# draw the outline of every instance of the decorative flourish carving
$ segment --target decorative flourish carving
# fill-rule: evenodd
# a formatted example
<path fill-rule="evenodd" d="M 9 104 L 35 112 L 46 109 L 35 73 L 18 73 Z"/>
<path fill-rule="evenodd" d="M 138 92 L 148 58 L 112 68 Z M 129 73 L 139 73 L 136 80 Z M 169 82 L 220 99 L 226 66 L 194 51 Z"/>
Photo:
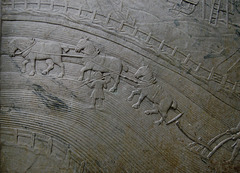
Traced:
<path fill-rule="evenodd" d="M 87 39 L 88 38 L 82 38 L 78 43 L 75 50 L 76 52 L 85 54 L 88 57 L 84 67 L 81 69 L 80 74 L 79 80 L 83 80 L 84 76 L 84 73 L 89 70 L 97 71 L 106 73 L 110 73 L 115 82 L 113 86 L 109 91 L 114 92 L 117 88 L 118 85 L 120 81 L 120 75 L 123 69 L 126 73 L 128 71 L 128 67 L 127 67 L 123 65 L 121 60 L 115 57 L 110 56 L 106 55 L 99 55 L 99 50 L 95 48 L 95 47 L 92 42 Z M 88 78 L 85 80 L 89 80 L 89 76 Z"/>
<path fill-rule="evenodd" d="M 150 114 L 159 113 L 161 114 L 161 119 L 154 122 L 159 124 L 159 125 L 164 121 L 166 121 L 167 113 L 170 108 L 177 109 L 177 103 L 172 97 L 172 96 L 163 89 L 162 86 L 158 85 L 157 82 L 156 78 L 154 77 L 152 72 L 148 66 L 141 66 L 134 75 L 134 77 L 140 80 L 140 82 L 137 90 L 132 91 L 131 95 L 128 97 L 128 101 L 130 101 L 133 99 L 134 95 L 138 94 L 140 95 L 137 102 L 131 106 L 137 110 L 140 106 L 141 102 L 147 97 L 154 104 L 155 108 L 155 109 L 151 110 L 147 110 L 146 109 L 145 114 L 150 115 Z M 182 116 L 178 116 L 179 118 Z M 183 113 L 179 114 L 182 115 L 182 114 Z"/>

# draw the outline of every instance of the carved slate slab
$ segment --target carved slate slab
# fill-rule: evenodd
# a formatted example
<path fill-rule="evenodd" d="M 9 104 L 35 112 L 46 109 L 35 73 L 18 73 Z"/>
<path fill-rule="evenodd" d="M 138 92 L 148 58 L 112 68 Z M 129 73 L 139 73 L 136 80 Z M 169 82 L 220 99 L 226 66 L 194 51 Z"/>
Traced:
<path fill-rule="evenodd" d="M 2 0 L 1 5 L 1 63 L 0 106 L 1 172 L 166 172 L 239 172 L 240 130 L 240 58 L 240 18 L 238 1 L 224 0 L 213 0 L 151 1 L 89 0 L 85 1 L 61 0 Z"/>

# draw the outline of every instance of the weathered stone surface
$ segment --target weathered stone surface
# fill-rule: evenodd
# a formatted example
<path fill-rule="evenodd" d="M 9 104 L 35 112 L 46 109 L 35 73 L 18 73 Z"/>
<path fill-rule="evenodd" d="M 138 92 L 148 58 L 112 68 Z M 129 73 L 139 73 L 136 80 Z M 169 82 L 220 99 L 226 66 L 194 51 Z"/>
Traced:
<path fill-rule="evenodd" d="M 136 1 L 126 0 L 67 0 L 2 0 L 1 5 L 1 67 L 0 106 L 1 172 L 160 172 L 239 172 L 240 128 L 240 46 L 240 2 L 236 0 L 174 0 L 150 1 L 142 0 Z"/>

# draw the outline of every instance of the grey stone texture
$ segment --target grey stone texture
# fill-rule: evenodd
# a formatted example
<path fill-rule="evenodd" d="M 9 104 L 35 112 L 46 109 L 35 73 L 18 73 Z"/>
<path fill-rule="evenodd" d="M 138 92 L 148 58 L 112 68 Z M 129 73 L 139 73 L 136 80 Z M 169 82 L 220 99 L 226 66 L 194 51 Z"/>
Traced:
<path fill-rule="evenodd" d="M 141 172 L 145 173 L 174 172 L 240 172 L 240 13 L 240 1 L 234 0 L 94 0 L 1 0 L 1 13 L 0 105 L 0 122 L 1 158 L 0 172 L 17 173 L 30 172 L 34 173 L 43 172 L 55 173 L 66 172 L 82 173 L 93 172 Z"/>

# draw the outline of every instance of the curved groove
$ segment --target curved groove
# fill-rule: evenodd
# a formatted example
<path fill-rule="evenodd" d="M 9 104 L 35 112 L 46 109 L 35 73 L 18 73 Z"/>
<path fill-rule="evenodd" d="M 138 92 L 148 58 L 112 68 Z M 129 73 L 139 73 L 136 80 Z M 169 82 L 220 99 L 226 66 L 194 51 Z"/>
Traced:
<path fill-rule="evenodd" d="M 111 125 L 113 123 L 110 123 L 109 124 L 103 125 L 105 126 L 103 127 L 107 127 L 107 125 L 110 126 L 108 125 L 110 124 Z M 71 120 L 72 120 L 75 119 L 73 120 L 77 119 L 71 116 Z M 34 102 L 31 98 L 31 102 L 34 103 Z M 69 117 L 68 120 L 70 118 L 68 113 L 67 117 Z M 105 121 L 104 123 L 100 122 L 103 124 L 105 124 Z M 124 117 L 120 118 L 123 119 L 124 119 Z M 25 99 L 24 99 L 25 101 L 27 100 Z M 76 110 L 75 111 L 77 114 Z M 17 96 L 16 95 L 16 97 L 17 97 Z M 15 102 L 16 104 L 16 101 Z M 72 108 L 73 108 L 73 107 L 72 106 Z M 36 108 L 36 110 L 37 110 L 37 109 Z"/>
<path fill-rule="evenodd" d="M 97 118 L 93 116 L 93 112 L 86 110 L 81 110 L 85 107 L 77 103 L 77 99 L 60 98 L 66 101 L 71 104 L 70 108 L 77 114 L 73 114 L 72 112 L 65 113 L 61 112 L 58 114 L 62 117 L 56 122 L 54 122 L 54 117 L 40 114 L 36 113 L 29 113 L 24 111 L 24 107 L 19 106 L 23 111 L 19 113 L 23 115 L 18 117 L 16 113 L 14 120 L 13 116 L 9 119 L 8 115 L 0 117 L 0 121 L 7 124 L 19 124 L 19 126 L 25 124 L 33 129 L 37 129 L 41 132 L 45 132 L 44 126 L 34 125 L 38 122 L 47 122 L 47 128 L 49 134 L 57 134 L 58 138 L 72 143 L 78 154 L 82 154 L 82 149 L 85 157 L 88 156 L 93 164 L 96 165 L 94 161 L 93 155 L 93 151 L 86 151 L 85 146 L 89 145 L 86 141 L 90 141 L 90 148 L 94 145 L 91 144 L 97 141 L 97 139 L 92 139 L 83 133 L 80 129 L 76 130 L 69 128 L 69 132 L 61 133 L 63 132 L 61 128 L 68 127 L 63 120 L 62 115 L 64 118 L 64 120 L 71 120 L 74 122 L 67 125 L 71 125 L 77 122 L 78 123 L 95 134 L 105 142 L 117 153 L 127 162 L 130 160 L 133 160 L 134 154 L 127 157 L 119 151 L 117 151 L 115 146 L 112 141 L 118 142 L 115 136 L 107 137 L 101 134 L 97 129 L 104 130 L 104 132 L 110 132 L 113 126 L 113 121 L 111 120 L 102 118 L 101 121 Z M 163 63 L 157 61 L 156 58 L 151 56 L 151 55 L 156 56 L 151 51 L 144 49 L 142 53 L 138 52 L 136 48 L 132 46 L 130 48 L 125 45 L 120 41 L 109 38 L 102 37 L 98 32 L 92 33 L 88 32 L 84 27 L 66 26 L 66 24 L 49 21 L 47 22 L 28 20 L 28 22 L 33 22 L 46 23 L 54 25 L 59 25 L 91 34 L 119 45 L 139 54 L 148 59 L 170 71 L 179 75 L 190 81 L 210 94 L 221 102 L 236 110 L 239 109 L 234 107 L 227 102 L 220 99 L 221 98 L 206 89 L 207 87 L 198 85 L 198 82 L 190 77 L 182 75 L 179 69 L 174 70 L 169 67 Z M 147 136 L 141 135 L 145 132 L 141 128 L 140 123 L 131 121 L 131 119 L 126 116 L 124 111 L 125 107 L 121 104 L 110 94 L 109 95 L 112 100 L 116 100 L 117 104 L 110 103 L 106 105 L 107 109 L 111 114 L 115 114 L 120 122 L 132 126 L 137 126 L 137 129 L 132 130 L 133 134 L 137 134 L 139 138 L 145 142 L 148 146 L 157 151 L 157 153 L 162 154 L 170 164 L 171 163 L 166 154 L 161 152 L 161 150 L 152 144 L 150 138 Z M 14 100 L 16 104 L 22 103 L 28 105 L 33 104 L 34 106 L 38 104 L 41 100 L 32 96 L 32 93 L 20 92 L 17 91 L 12 93 L 8 91 L 4 93 L 0 93 L 3 98 L 12 97 L 17 95 L 16 93 L 20 93 L 19 95 L 24 95 L 22 102 L 20 97 Z M 144 166 L 139 164 L 140 163 L 146 161 L 141 157 L 140 162 L 136 162 L 136 164 L 130 164 L 138 171 L 143 170 Z M 89 140 L 83 140 L 83 145 L 77 143 L 79 142 L 72 140 L 78 138 L 79 134 Z M 90 114 L 95 122 L 97 128 L 92 127 L 88 122 L 88 117 Z M 130 148 L 122 146 L 118 146 L 121 150 L 137 154 L 136 150 L 132 151 Z M 191 100 L 194 104 L 203 109 L 201 105 L 194 103 L 189 96 L 193 92 L 192 90 L 184 96 L 188 99 Z M 109 31 L 104 30 L 104 31 L 124 40 L 124 37 L 119 34 L 114 34 Z M 78 88 L 74 88 L 71 92 L 77 93 L 79 97 L 81 93 Z M 214 82 L 221 83 L 221 79 L 217 79 L 219 74 L 216 74 Z M 85 24 L 86 26 L 95 28 L 99 29 L 100 27 L 92 26 L 95 24 Z M 100 157 L 104 156 L 104 151 L 99 151 Z M 137 43 L 132 43 L 132 40 L 131 44 L 141 48 Z M 177 160 L 177 156 L 173 156 L 171 160 Z M 36 108 L 37 112 L 41 112 L 41 108 Z M 144 51 L 152 54 L 149 56 L 149 58 Z M 171 82 L 164 82 L 174 88 L 173 85 L 169 84 Z M 81 119 L 78 118 L 78 113 L 81 114 Z M 212 114 L 211 109 L 205 108 Z M 130 111 L 128 115 L 132 115 L 134 117 Z M 114 110 L 118 110 L 119 112 L 114 112 Z M 8 100 L 4 103 L 7 105 Z M 10 19 L 5 21 L 11 21 Z M 13 72 L 14 75 L 17 72 Z M 4 107 L 4 104 L 0 105 Z M 15 20 L 18 21 L 23 21 L 21 20 Z M 180 92 L 177 88 L 175 89 Z M 27 120 L 23 119 L 26 117 Z M 13 121 L 16 119 L 17 121 Z"/>
<path fill-rule="evenodd" d="M 35 126 L 33 125 L 35 124 L 32 125 L 28 123 L 24 123 L 23 121 L 18 121 L 16 122 L 23 122 L 19 124 L 21 125 L 24 124 L 26 124 L 28 126 L 32 126 L 33 129 L 37 128 L 35 129 L 40 129 L 40 131 L 45 131 L 45 128 L 44 130 L 40 128 L 38 128 Z M 63 138 L 68 144 L 71 140 L 70 140 L 66 137 L 70 137 L 67 135 L 66 134 L 64 138 Z M 50 128 L 52 132 L 56 131 L 56 128 Z M 75 143 L 74 139 L 71 145 L 73 147 L 75 146 L 73 144 Z M 81 149 L 80 153 L 78 149 L 76 149 L 79 153 L 83 154 L 82 151 Z M 91 153 L 87 152 L 88 154 L 87 155 L 89 159 L 89 154 Z M 70 139 L 72 139 L 72 137 L 73 137 L 75 136 L 69 136 L 71 137 Z M 16 121 L 12 121 L 15 123 Z M 63 136 L 61 135 L 57 137 Z M 79 145 L 74 144 L 77 146 Z M 95 160 L 93 159 L 92 159 L 93 161 Z M 57 136 L 56 134 L 55 137 Z M 75 147 L 78 148 L 80 147 Z M 5 121 L 4 123 L 6 123 Z M 54 134 L 53 132 L 52 134 Z M 48 127 L 49 129 L 49 126 Z"/>
<path fill-rule="evenodd" d="M 126 117 L 126 116 L 123 115 L 125 114 L 118 114 L 117 118 L 118 116 L 119 118 L 120 116 L 119 121 L 124 120 L 126 119 L 126 121 L 123 121 L 126 123 L 127 121 L 127 124 L 129 124 L 133 125 L 133 123 L 132 121 L 128 121 Z M 118 110 L 117 109 L 117 107 L 114 107 L 114 109 L 113 108 L 112 106 L 110 109 L 107 110 Z M 136 122 L 134 122 L 135 125 L 137 123 L 140 130 L 141 128 L 141 126 Z M 77 106 L 77 102 L 71 100 L 71 102 L 76 104 Z M 34 103 L 34 100 L 31 99 L 30 102 L 33 103 Z M 137 132 L 134 132 L 138 134 L 138 136 L 142 136 Z M 77 109 L 74 111 L 79 110 L 77 108 L 79 107 L 74 107 Z M 39 100 L 37 100 L 36 103 L 39 103 L 37 101 Z M 13 94 L 17 96 L 16 97 L 18 96 L 15 94 Z M 24 99 L 25 101 L 27 100 L 25 99 Z M 112 94 L 107 94 L 110 95 Z M 16 104 L 16 99 L 15 102 Z M 65 98 L 64 100 L 66 100 Z M 73 106 L 72 108 L 74 108 Z M 83 111 L 82 109 L 81 111 Z M 113 111 L 109 111 L 111 112 Z M 116 113 L 115 111 L 114 113 Z M 111 122 L 110 124 L 112 124 Z"/>
<path fill-rule="evenodd" d="M 118 116 L 120 117 L 119 120 L 122 121 L 127 122 L 128 125 L 129 123 L 132 124 L 131 120 L 130 122 L 128 121 L 123 120 L 125 119 L 124 116 L 121 116 L 125 114 L 124 113 L 120 114 L 119 112 Z M 108 109 L 111 110 L 116 110 L 117 108 L 118 107 L 114 107 L 110 106 L 112 107 Z M 148 142 L 147 141 L 149 140 L 144 139 L 145 142 L 149 144 L 147 145 L 151 145 L 149 146 L 154 147 Z M 154 150 L 159 150 L 155 148 L 154 148 Z M 141 136 L 139 133 L 138 136 Z M 135 122 L 135 123 L 139 124 L 136 122 Z M 139 127 L 140 129 L 140 124 Z M 136 131 L 135 132 L 136 134 Z"/>
<path fill-rule="evenodd" d="M 71 117 L 71 121 L 73 118 Z M 101 136 L 102 139 L 103 137 Z M 32 99 L 31 101 L 33 101 Z M 60 124 L 59 126 L 61 126 Z M 68 120 L 70 117 L 69 117 Z M 26 100 L 26 99 L 25 99 Z M 68 115 L 69 116 L 69 115 Z M 49 118 L 49 117 L 48 118 Z M 82 123 L 81 124 L 82 124 Z M 88 125 L 88 124 L 87 124 Z M 107 141 L 107 140 L 106 140 Z"/>
<path fill-rule="evenodd" d="M 66 11 L 64 12 L 67 12 L 67 9 L 70 8 L 75 9 L 77 13 L 78 11 L 79 13 L 79 9 L 75 7 L 69 6 L 69 5 L 65 3 L 65 4 L 60 5 L 66 8 Z M 70 19 L 68 20 L 72 21 L 71 17 L 68 15 L 65 14 L 67 13 L 59 13 L 57 14 L 63 16 L 63 14 L 65 18 Z M 92 10 L 82 9 L 81 7 L 81 11 L 86 11 L 90 13 L 90 14 L 94 13 L 94 11 Z M 95 15 L 99 15 L 105 18 L 106 18 L 108 17 L 102 14 L 98 13 L 95 11 Z M 125 21 L 129 28 L 134 29 L 134 26 L 130 25 L 127 22 L 129 21 Z M 119 24 L 121 23 L 121 22 L 115 19 L 110 17 L 111 20 L 113 20 Z M 147 36 L 148 36 L 148 33 L 147 33 L 143 31 L 138 29 L 139 32 L 141 32 Z M 26 12 L 28 11 L 32 11 L 31 7 L 30 9 L 26 9 L 20 10 L 21 12 L 21 10 Z M 178 50 L 177 51 L 177 52 L 185 56 L 185 57 L 188 55 L 186 55 L 182 52 Z M 165 43 L 164 45 L 172 49 L 175 49 Z M 25 4 L 25 8 L 29 2 L 27 2 L 26 1 L 21 3 Z M 93 23 L 94 21 L 95 16 L 94 18 L 90 19 L 92 20 L 91 22 Z M 160 43 L 161 41 L 155 38 L 154 39 Z M 46 4 L 51 6 L 51 3 L 48 3 Z M 190 60 L 196 64 L 198 64 L 194 62 L 194 61 L 190 59 Z M 140 42 L 145 40 L 138 39 L 140 40 Z M 59 5 L 61 4 L 56 4 L 56 6 Z M 40 7 L 38 10 L 41 11 Z M 153 38 L 151 35 L 150 39 Z M 118 28 L 116 28 L 114 29 L 118 30 Z M 7 5 L 5 4 L 3 3 L 3 5 Z M 12 5 L 10 4 L 12 3 L 8 4 L 8 5 Z M 88 16 L 87 16 L 85 17 L 90 17 Z M 101 21 L 99 22 L 104 22 L 102 21 Z M 79 15 L 78 17 L 80 17 Z M 41 5 L 41 2 L 40 3 Z M 88 19 L 89 21 L 89 18 Z"/>
<path fill-rule="evenodd" d="M 30 138 L 31 140 L 31 138 L 30 134 L 35 133 L 37 137 L 37 138 L 34 139 L 37 140 L 41 141 L 45 143 L 49 143 L 48 142 L 47 138 L 48 139 L 52 138 L 55 141 L 53 142 L 56 142 L 61 145 L 64 146 L 66 146 L 66 149 L 65 150 L 61 150 L 63 149 L 58 147 L 60 146 L 55 146 L 59 151 L 65 153 L 67 148 L 68 148 L 67 144 L 55 138 L 53 138 L 52 137 L 42 133 L 34 131 L 34 132 L 29 130 L 16 128 L 12 128 L 12 127 L 10 128 L 6 126 L 1 126 L 0 134 L 5 134 L 7 133 L 2 132 L 2 130 L 7 131 L 9 131 L 9 133 L 6 134 L 8 135 L 14 136 L 15 135 L 12 131 L 17 129 L 19 131 L 20 129 L 21 133 L 20 135 L 18 132 L 18 138 L 19 136 L 22 137 L 20 136 L 26 137 L 26 136 L 27 134 L 29 139 Z M 14 143 L 15 142 L 11 143 L 14 144 Z M 81 157 L 79 156 L 78 156 L 79 158 Z M 26 134 L 26 135 L 22 135 L 25 134 Z"/>
<path fill-rule="evenodd" d="M 78 90 L 74 92 L 79 93 L 81 92 Z M 73 100 L 64 99 L 67 100 L 70 102 Z M 10 78 L 9 80 L 11 80 Z M 124 118 L 123 116 L 122 118 Z M 189 98 L 188 97 L 188 99 L 189 99 Z M 76 103 L 77 103 L 77 102 L 76 101 Z M 198 105 L 197 104 L 197 106 L 198 106 Z M 131 109 L 131 108 L 130 107 L 130 109 Z M 136 122 L 135 121 L 135 123 L 136 123 Z"/>
<path fill-rule="evenodd" d="M 47 139 L 51 138 L 54 140 L 53 146 L 59 150 L 59 151 L 65 153 L 66 155 L 66 151 L 68 148 L 68 147 L 67 143 L 65 143 L 55 138 L 52 138 L 52 136 L 47 135 L 39 132 L 38 130 L 37 134 L 35 130 L 35 132 L 29 130 L 23 129 L 25 130 L 21 129 L 18 128 L 16 129 L 21 130 L 21 134 L 17 136 L 23 136 L 21 135 L 26 133 L 28 134 L 35 133 L 38 137 L 34 140 L 38 140 L 43 142 L 48 143 L 48 140 Z M 74 154 L 75 155 L 71 155 L 71 160 L 72 158 L 75 162 L 76 163 L 80 165 L 82 163 L 80 162 L 79 161 L 81 157 L 82 156 L 78 155 Z M 4 127 L 3 126 L 0 128 L 5 130 L 3 131 L 9 131 L 11 132 L 6 134 L 8 135 L 14 135 L 14 131 L 13 133 L 12 131 L 17 128 L 15 128 L 12 128 L 12 125 L 10 129 L 9 127 L 5 126 L 7 127 Z M 60 147 L 56 145 L 58 144 L 59 146 L 59 144 L 63 146 L 66 146 L 66 148 L 67 149 L 62 150 L 62 148 L 58 148 Z M 32 149 L 30 146 L 23 145 L 26 147 L 28 147 Z M 3 134 L 1 130 L 0 129 L 0 134 Z M 31 139 L 31 136 L 29 136 L 27 137 Z M 57 142 L 57 144 L 54 145 L 55 142 Z M 20 144 L 15 144 L 16 145 L 22 145 Z M 7 133 L 3 133 L 5 134 Z M 13 144 L 14 146 L 14 142 Z M 3 144 L 4 146 L 4 143 Z"/>
<path fill-rule="evenodd" d="M 54 25 L 58 25 L 62 26 L 76 30 L 82 31 L 95 36 L 99 37 L 103 39 L 107 39 L 107 40 L 119 45 L 132 51 L 139 54 L 147 59 L 148 59 L 157 64 L 183 77 L 189 81 L 197 85 L 203 89 L 207 92 L 214 96 L 214 97 L 232 108 L 236 110 L 240 110 L 240 108 L 235 107 L 221 99 L 219 97 L 212 93 L 212 91 L 207 90 L 204 86 L 200 85 L 198 85 L 198 83 L 188 77 L 182 75 L 182 73 L 175 70 L 171 69 L 165 65 L 161 64 L 153 59 L 131 48 L 130 48 L 123 44 L 119 43 L 115 40 L 116 41 L 108 39 L 110 38 L 102 37 L 102 36 L 95 33 L 93 33 L 83 29 L 79 29 L 79 28 L 67 25 L 61 23 L 61 24 L 54 22 L 46 21 L 24 20 L 17 19 L 17 21 L 24 21 L 33 22 L 46 23 Z M 106 31 L 105 32 L 112 34 L 114 33 L 107 31 Z M 11 19 L 7 19 L 7 22 L 8 21 L 12 21 Z M 172 86 L 172 84 L 169 84 L 168 82 L 168 84 Z M 6 20 L 6 19 L 3 19 L 3 21 Z M 86 26 L 90 26 L 90 27 L 92 26 L 88 25 Z M 116 32 L 115 35 L 117 35 Z M 121 37 L 123 36 L 118 36 Z M 195 103 L 194 100 L 193 102 Z M 16 21 L 15 19 L 14 21 Z M 136 46 L 138 46 L 137 44 Z"/>
<path fill-rule="evenodd" d="M 124 115 L 124 112 L 121 111 L 126 109 L 127 108 L 123 107 L 120 109 L 118 108 L 124 105 L 121 104 L 115 105 L 112 104 L 108 106 L 111 107 L 108 109 L 113 110 L 118 110 L 118 111 L 114 113 L 117 114 L 119 116 Z M 160 149 L 159 149 L 155 146 L 152 144 L 151 143 L 148 139 L 143 136 L 145 135 L 139 135 L 140 138 L 146 143 L 156 152 L 161 155 L 163 154 Z M 172 157 L 171 160 L 167 159 L 168 157 L 164 157 L 164 159 L 168 160 L 169 163 L 172 163 L 173 159 Z M 141 127 L 139 123 L 135 121 L 134 122 L 135 126 L 137 124 L 139 128 L 140 130 L 141 128 Z M 138 134 L 138 131 L 136 129 L 138 128 L 135 128 L 135 130 L 131 128 L 131 130 Z M 126 124 L 128 124 L 128 122 L 123 122 Z M 164 153 L 165 155 L 166 156 L 167 154 L 168 153 Z M 175 156 L 174 158 L 177 160 L 177 159 Z M 116 99 L 111 98 L 114 100 Z M 131 122 L 130 123 L 131 125 Z"/>
<path fill-rule="evenodd" d="M 22 121 L 12 121 L 14 122 L 9 121 L 9 122 L 11 125 L 12 128 L 12 124 L 19 124 L 19 126 L 21 126 L 25 124 L 27 126 L 31 128 L 29 129 L 33 129 L 35 130 L 39 129 L 39 131 L 44 132 L 50 133 L 49 134 L 54 136 L 56 139 L 56 137 L 61 139 L 67 143 L 71 142 L 71 145 L 79 155 L 84 155 L 86 159 L 87 157 L 89 161 L 89 158 L 92 162 L 93 164 L 95 160 L 90 154 L 89 151 L 85 152 L 84 151 L 84 150 L 79 151 L 79 145 L 76 145 L 74 141 L 73 139 L 73 141 L 69 140 L 68 135 L 63 136 L 63 139 L 61 136 L 63 135 L 55 135 L 59 133 L 56 133 L 56 128 L 49 128 L 48 126 L 48 129 L 44 129 L 36 127 L 34 124 L 32 125 L 29 123 L 25 123 Z M 2 123 L 5 124 L 6 124 L 6 122 Z M 72 139 L 71 137 L 70 139 Z M 20 122 L 22 123 L 19 123 Z"/>
<path fill-rule="evenodd" d="M 83 97 L 78 95 L 82 93 L 80 92 L 82 91 L 80 91 L 76 88 L 74 92 L 75 92 L 76 95 L 77 93 L 78 97 Z M 65 100 L 69 101 L 67 102 L 71 102 L 74 100 L 70 100 L 65 98 Z M 78 100 L 74 99 L 75 101 L 76 106 L 78 101 Z M 24 80 L 20 80 L 23 82 L 24 84 Z M 211 114 L 213 114 L 212 111 L 211 112 L 210 110 Z M 9 80 L 11 81 L 10 77 Z M 196 105 L 199 107 L 197 104 Z M 126 117 L 121 117 L 124 118 Z M 21 98 L 20 96 L 19 98 Z M 188 99 L 190 99 L 189 97 Z M 136 121 L 135 123 L 137 123 Z M 21 84 L 20 85 L 21 87 Z M 82 100 L 81 99 L 81 101 L 82 101 Z M 130 108 L 131 110 L 131 107 Z"/>
<path fill-rule="evenodd" d="M 73 19 L 67 15 L 65 14 L 63 15 L 63 13 L 59 13 L 57 14 L 63 16 L 69 20 L 71 21 L 73 20 L 75 19 Z M 187 57 L 187 55 L 182 52 L 178 50 L 176 51 L 185 57 Z M 152 36 L 152 37 L 149 38 L 156 39 L 154 40 L 160 43 L 161 41 L 158 39 Z M 137 30 L 140 32 L 146 35 L 147 37 L 148 35 L 149 34 L 143 31 L 139 30 Z M 133 29 L 134 29 L 133 26 L 126 23 L 127 26 Z M 188 60 L 195 64 L 199 64 L 195 62 L 191 59 Z M 166 44 L 164 44 L 165 46 L 170 48 L 173 49 L 172 47 Z M 208 72 L 209 72 L 211 71 L 205 68 L 201 67 L 203 69 L 207 71 Z M 143 40 L 137 40 L 141 42 L 138 42 L 141 44 Z M 102 15 L 100 16 L 107 17 L 101 14 L 99 14 L 97 15 Z M 25 10 L 22 11 L 27 12 L 30 10 L 27 11 Z M 93 13 L 93 11 L 90 11 L 90 13 Z M 116 20 L 116 22 L 120 23 L 120 22 Z M 230 81 L 227 82 L 231 82 L 229 83 L 234 84 Z M 114 20 L 112 17 L 111 20 Z M 92 23 L 93 25 L 93 20 Z M 77 21 L 73 21 L 75 22 Z M 115 29 L 116 31 L 116 28 Z M 131 34 L 130 35 L 131 37 Z"/>
<path fill-rule="evenodd" d="M 68 140 L 67 142 L 64 138 L 60 138 L 62 137 L 55 134 L 56 133 L 52 133 L 50 132 L 54 132 L 54 128 L 53 130 L 49 130 L 38 128 L 35 126 L 30 124 L 24 123 L 19 123 L 15 121 L 12 122 L 10 121 L 7 122 L 5 121 L 6 122 L 0 123 L 6 126 L 20 128 L 18 127 L 22 127 L 24 125 L 28 126 L 31 129 L 35 131 L 42 132 L 49 134 L 50 136 L 54 136 L 54 138 L 58 138 L 63 141 L 65 141 L 66 144 L 68 144 Z M 84 158 L 89 158 L 89 155 L 88 154 L 84 155 L 83 153 L 78 151 L 79 150 L 75 150 L 76 152 L 79 156 L 83 155 L 86 157 Z M 94 159 L 89 160 L 89 159 L 87 160 L 93 164 L 91 165 L 96 165 L 94 161 Z M 101 170 L 100 166 L 99 169 Z M 71 146 L 74 147 L 74 145 Z M 1 118 L 0 121 L 1 122 Z"/>

